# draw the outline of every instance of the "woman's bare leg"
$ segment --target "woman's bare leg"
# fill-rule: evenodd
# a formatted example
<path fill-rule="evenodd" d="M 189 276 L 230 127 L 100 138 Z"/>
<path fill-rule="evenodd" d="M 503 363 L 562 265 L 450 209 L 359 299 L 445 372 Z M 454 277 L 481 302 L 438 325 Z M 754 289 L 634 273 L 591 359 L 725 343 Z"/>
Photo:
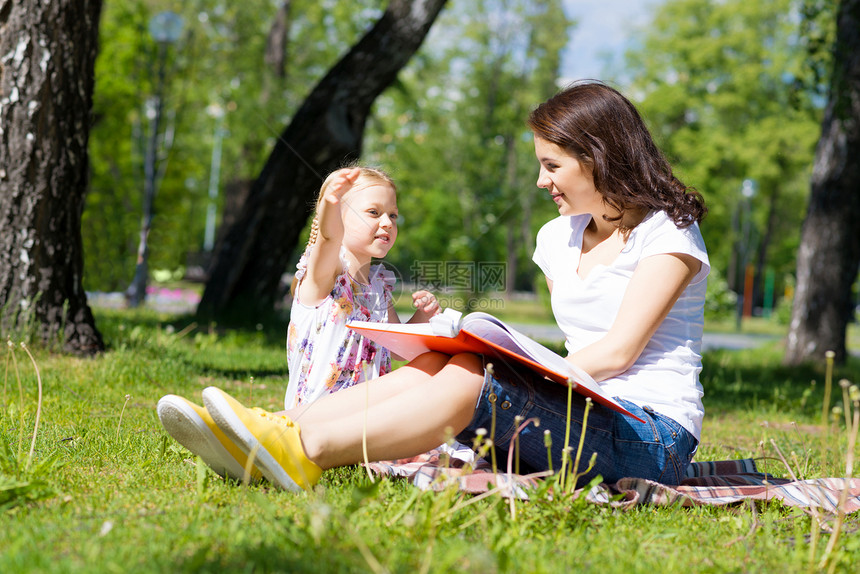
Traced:
<path fill-rule="evenodd" d="M 465 428 L 472 419 L 483 383 L 483 366 L 481 358 L 472 354 L 462 354 L 451 358 L 445 357 L 447 363 L 432 376 L 419 369 L 421 377 L 406 381 L 385 377 L 375 380 L 379 396 L 375 398 L 374 387 L 370 386 L 371 400 L 365 414 L 363 389 L 356 387 L 339 392 L 315 403 L 304 414 L 301 437 L 307 456 L 323 469 L 357 463 L 363 459 L 362 438 L 366 428 L 368 454 L 369 460 L 385 460 L 417 455 L 441 444 L 446 439 L 446 432 L 456 434 Z M 393 380 L 396 389 L 389 388 L 388 383 Z"/>
<path fill-rule="evenodd" d="M 336 392 L 308 405 L 304 405 L 282 412 L 303 427 L 321 419 L 338 419 L 358 411 L 364 411 L 365 405 L 371 406 L 385 400 L 394 395 L 402 392 L 411 386 L 423 383 L 438 373 L 450 361 L 450 356 L 441 353 L 429 352 L 419 356 L 407 364 L 379 378 Z"/>

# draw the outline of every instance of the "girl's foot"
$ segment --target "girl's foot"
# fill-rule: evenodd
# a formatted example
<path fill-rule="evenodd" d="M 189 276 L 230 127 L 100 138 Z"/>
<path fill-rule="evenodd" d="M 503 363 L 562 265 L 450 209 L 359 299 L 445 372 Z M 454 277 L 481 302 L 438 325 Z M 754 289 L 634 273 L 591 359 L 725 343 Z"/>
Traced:
<path fill-rule="evenodd" d="M 307 457 L 302 446 L 299 426 L 286 416 L 272 414 L 259 408 L 247 409 L 228 394 L 214 387 L 208 387 L 203 392 L 203 398 L 206 408 L 219 428 L 251 459 L 269 481 L 286 490 L 310 489 L 319 479 L 322 469 Z"/>
<path fill-rule="evenodd" d="M 217 426 L 205 408 L 195 404 L 177 395 L 166 395 L 160 399 L 157 405 L 157 414 L 166 431 L 184 447 L 199 457 L 220 476 L 245 481 L 247 457 Z M 256 466 L 251 465 L 247 479 L 251 482 L 257 482 L 263 477 Z"/>

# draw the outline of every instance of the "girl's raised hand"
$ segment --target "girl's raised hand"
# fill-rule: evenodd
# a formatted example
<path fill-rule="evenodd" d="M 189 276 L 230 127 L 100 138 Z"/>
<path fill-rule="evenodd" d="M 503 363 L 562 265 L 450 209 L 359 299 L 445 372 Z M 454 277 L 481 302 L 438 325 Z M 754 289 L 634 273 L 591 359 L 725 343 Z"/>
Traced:
<path fill-rule="evenodd" d="M 336 171 L 331 177 L 325 190 L 323 199 L 330 204 L 334 204 L 339 203 L 345 193 L 349 191 L 359 176 L 361 172 L 360 168 L 347 168 Z"/>

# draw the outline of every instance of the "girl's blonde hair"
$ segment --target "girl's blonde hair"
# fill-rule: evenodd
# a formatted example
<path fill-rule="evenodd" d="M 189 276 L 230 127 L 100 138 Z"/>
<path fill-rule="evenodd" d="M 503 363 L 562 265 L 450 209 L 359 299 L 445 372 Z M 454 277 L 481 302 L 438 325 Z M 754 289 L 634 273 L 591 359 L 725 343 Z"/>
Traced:
<path fill-rule="evenodd" d="M 377 184 L 390 186 L 396 192 L 396 186 L 392 178 L 384 171 L 378 168 L 366 166 L 359 166 L 351 165 L 334 171 L 327 176 L 322 185 L 315 201 L 314 216 L 312 221 L 308 240 L 302 256 L 304 258 L 308 256 L 311 249 L 318 239 L 319 231 L 319 217 L 320 205 L 331 182 L 335 175 L 343 169 L 349 169 L 357 167 L 360 169 L 360 173 L 353 186 L 363 183 L 369 185 Z M 291 286 L 291 294 L 295 295 L 295 290 L 298 284 L 299 278 L 297 277 L 293 279 Z"/>

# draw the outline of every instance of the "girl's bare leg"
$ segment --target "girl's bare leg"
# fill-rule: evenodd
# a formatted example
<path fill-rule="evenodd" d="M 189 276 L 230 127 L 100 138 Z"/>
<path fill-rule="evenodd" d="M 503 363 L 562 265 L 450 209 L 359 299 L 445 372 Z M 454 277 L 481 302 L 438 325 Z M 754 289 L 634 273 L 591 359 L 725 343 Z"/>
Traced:
<path fill-rule="evenodd" d="M 431 377 L 428 373 L 433 371 L 418 369 L 420 375 L 411 381 L 384 377 L 371 382 L 371 400 L 365 414 L 364 390 L 359 386 L 336 393 L 313 404 L 301 420 L 303 446 L 308 457 L 324 469 L 356 463 L 363 460 L 362 439 L 366 427 L 368 454 L 369 460 L 387 460 L 416 455 L 440 445 L 449 434 L 456 434 L 465 428 L 472 419 L 483 383 L 483 367 L 481 358 L 472 354 L 462 354 L 451 358 L 445 357 L 446 364 Z"/>
<path fill-rule="evenodd" d="M 328 419 L 338 419 L 358 411 L 363 411 L 366 405 L 376 404 L 415 385 L 425 382 L 438 373 L 450 361 L 450 356 L 433 352 L 428 352 L 392 372 L 373 380 L 337 392 L 322 398 L 312 404 L 300 406 L 282 413 L 304 427 L 317 421 Z"/>

